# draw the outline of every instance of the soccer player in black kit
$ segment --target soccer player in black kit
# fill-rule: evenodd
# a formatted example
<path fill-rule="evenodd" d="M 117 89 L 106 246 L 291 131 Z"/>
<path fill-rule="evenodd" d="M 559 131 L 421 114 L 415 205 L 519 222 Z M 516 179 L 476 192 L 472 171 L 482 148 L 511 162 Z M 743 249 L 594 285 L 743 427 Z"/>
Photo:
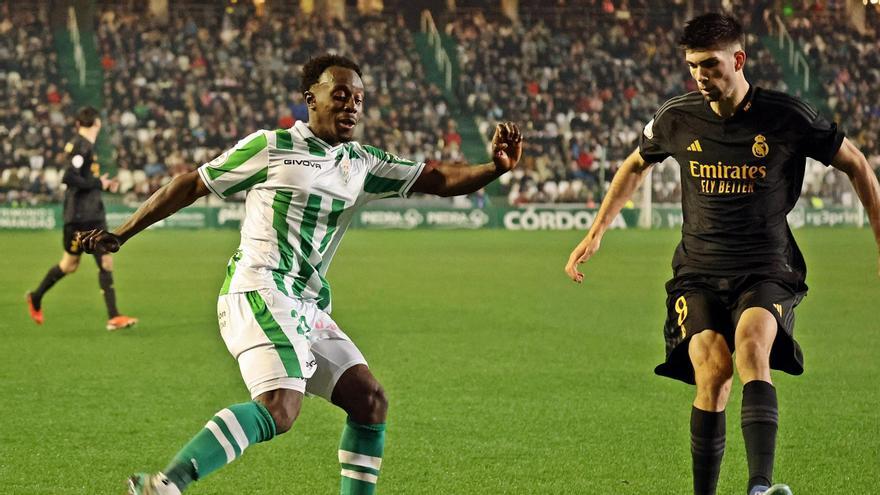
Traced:
<path fill-rule="evenodd" d="M 42 300 L 45 294 L 57 281 L 78 268 L 82 251 L 75 236 L 77 231 L 85 231 L 97 228 L 106 229 L 105 209 L 101 197 L 101 190 L 111 188 L 115 183 L 106 174 L 100 175 L 99 166 L 95 161 L 93 148 L 102 124 L 96 110 L 91 107 L 84 107 L 78 111 L 76 119 L 78 130 L 77 135 L 65 145 L 65 154 L 68 160 L 62 181 L 67 186 L 64 202 L 63 254 L 60 263 L 52 266 L 36 290 L 27 293 L 27 300 L 31 317 L 37 324 L 43 324 Z M 137 319 L 120 314 L 117 308 L 112 273 L 113 264 L 111 254 L 94 255 L 99 271 L 99 282 L 108 311 L 107 330 L 115 330 L 132 326 L 137 323 Z"/>
<path fill-rule="evenodd" d="M 621 165 L 589 231 L 570 255 L 564 271 L 577 283 L 584 279 L 577 267 L 597 252 L 603 234 L 654 163 L 673 156 L 681 166 L 683 216 L 682 237 L 673 257 L 673 278 L 666 284 L 668 317 L 664 330 L 667 358 L 654 372 L 697 386 L 691 414 L 691 445 L 694 494 L 715 494 L 725 443 L 725 410 L 731 387 L 734 364 L 743 384 L 741 421 L 748 466 L 748 495 L 791 494 L 789 486 L 772 483 L 778 415 L 776 391 L 771 381 L 771 368 L 797 375 L 803 372 L 802 352 L 793 337 L 794 308 L 805 295 L 806 266 L 787 223 L 786 214 L 794 207 L 802 188 L 806 156 L 846 172 L 869 216 L 875 238 L 880 245 L 880 186 L 864 156 L 834 124 L 820 117 L 811 107 L 795 97 L 749 85 L 742 71 L 746 60 L 742 27 L 734 18 L 719 14 L 706 14 L 689 20 L 679 41 L 699 90 L 667 101 L 645 127 L 638 148 Z"/>

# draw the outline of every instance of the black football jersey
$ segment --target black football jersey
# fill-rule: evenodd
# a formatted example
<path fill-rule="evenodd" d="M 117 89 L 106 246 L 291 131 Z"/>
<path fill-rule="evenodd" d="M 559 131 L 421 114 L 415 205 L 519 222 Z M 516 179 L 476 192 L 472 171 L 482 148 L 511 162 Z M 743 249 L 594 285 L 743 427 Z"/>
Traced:
<path fill-rule="evenodd" d="M 671 99 L 665 103 L 646 126 L 640 139 L 640 154 L 648 164 L 659 162 L 671 156 L 679 163 L 681 171 L 683 220 L 682 238 L 673 258 L 673 268 L 676 274 L 697 273 L 728 275 L 752 272 L 789 272 L 803 281 L 806 273 L 805 264 L 787 223 L 786 216 L 795 205 L 802 188 L 807 156 L 829 165 L 845 138 L 837 126 L 821 117 L 809 105 L 797 98 L 779 92 L 752 87 L 733 116 L 725 119 L 717 115 L 698 91 Z"/>
<path fill-rule="evenodd" d="M 77 135 L 65 145 L 66 166 L 62 181 L 67 185 L 64 203 L 64 223 L 75 223 L 98 222 L 105 220 L 105 211 L 101 196 L 102 185 L 99 178 L 100 174 L 99 166 L 94 158 L 93 144 L 81 135 Z"/>

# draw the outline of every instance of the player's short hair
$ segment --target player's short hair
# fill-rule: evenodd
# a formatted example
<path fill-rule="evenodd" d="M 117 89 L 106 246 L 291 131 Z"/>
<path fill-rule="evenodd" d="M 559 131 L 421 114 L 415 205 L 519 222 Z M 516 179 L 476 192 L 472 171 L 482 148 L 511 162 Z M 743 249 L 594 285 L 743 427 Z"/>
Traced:
<path fill-rule="evenodd" d="M 731 16 L 719 13 L 706 13 L 688 21 L 677 43 L 686 50 L 710 50 L 728 47 L 733 44 L 738 43 L 745 48 L 744 32 L 741 24 Z"/>
<path fill-rule="evenodd" d="M 304 93 L 310 90 L 311 86 L 317 83 L 324 71 L 330 67 L 336 66 L 350 69 L 356 72 L 359 77 L 362 77 L 361 69 L 355 62 L 345 57 L 331 54 L 326 54 L 314 58 L 310 58 L 308 62 L 302 66 L 300 93 Z"/>
<path fill-rule="evenodd" d="M 95 124 L 95 120 L 99 118 L 99 113 L 94 107 L 90 106 L 86 106 L 81 108 L 77 111 L 76 118 L 76 122 L 78 126 L 85 127 L 91 127 Z"/>

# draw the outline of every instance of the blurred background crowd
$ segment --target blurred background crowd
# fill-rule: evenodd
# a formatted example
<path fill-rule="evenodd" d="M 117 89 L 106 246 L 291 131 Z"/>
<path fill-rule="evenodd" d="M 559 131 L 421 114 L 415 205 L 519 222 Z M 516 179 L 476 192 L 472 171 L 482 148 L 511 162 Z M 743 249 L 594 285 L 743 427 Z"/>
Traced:
<path fill-rule="evenodd" d="M 484 142 L 489 140 L 495 121 L 517 121 L 526 132 L 526 150 L 521 168 L 503 178 L 497 201 L 510 204 L 567 203 L 596 206 L 621 160 L 634 149 L 643 126 L 666 99 L 695 89 L 675 39 L 687 14 L 684 1 L 642 0 L 558 0 L 554 2 L 520 2 L 515 19 L 495 10 L 472 5 L 433 13 L 438 28 L 450 41 L 458 67 L 451 94 L 429 79 L 416 45 L 418 26 L 400 14 L 347 11 L 344 19 L 322 14 L 266 14 L 249 2 L 172 2 L 172 15 L 162 20 L 134 3 L 98 2 L 93 29 L 101 70 L 102 138 L 110 151 L 108 167 L 120 181 L 120 192 L 130 203 L 142 200 L 175 175 L 205 163 L 256 129 L 286 128 L 309 117 L 299 89 L 299 69 L 309 56 L 331 51 L 352 57 L 362 66 L 367 96 L 357 140 L 415 160 L 464 160 L 459 123 L 463 115 L 474 120 Z M 842 1 L 796 1 L 748 0 L 731 6 L 748 31 L 746 77 L 758 86 L 797 93 L 785 82 L 787 72 L 767 44 L 781 22 L 807 57 L 818 83 L 812 103 L 842 126 L 876 170 L 880 170 L 880 41 L 877 11 L 868 9 L 861 31 L 853 24 Z M 56 201 L 63 195 L 64 142 L 73 134 L 74 105 L 67 80 L 61 72 L 47 10 L 6 2 L 0 4 L 0 204 L 33 204 Z M 805 179 L 805 198 L 852 207 L 855 202 L 847 178 L 818 163 L 809 163 Z M 654 168 L 651 195 L 655 204 L 680 202 L 679 165 L 669 160 Z"/>

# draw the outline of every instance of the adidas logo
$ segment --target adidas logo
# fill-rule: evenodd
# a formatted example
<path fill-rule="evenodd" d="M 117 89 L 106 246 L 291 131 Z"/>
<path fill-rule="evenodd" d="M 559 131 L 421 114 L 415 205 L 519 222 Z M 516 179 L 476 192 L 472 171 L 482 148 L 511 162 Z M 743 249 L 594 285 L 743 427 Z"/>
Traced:
<path fill-rule="evenodd" d="M 695 140 L 686 148 L 688 152 L 689 151 L 698 152 L 702 152 L 702 148 L 699 142 L 699 140 Z"/>
<path fill-rule="evenodd" d="M 783 311 L 781 304 L 778 304 L 774 303 L 773 305 L 774 307 L 777 311 L 779 314 L 781 318 Z"/>

